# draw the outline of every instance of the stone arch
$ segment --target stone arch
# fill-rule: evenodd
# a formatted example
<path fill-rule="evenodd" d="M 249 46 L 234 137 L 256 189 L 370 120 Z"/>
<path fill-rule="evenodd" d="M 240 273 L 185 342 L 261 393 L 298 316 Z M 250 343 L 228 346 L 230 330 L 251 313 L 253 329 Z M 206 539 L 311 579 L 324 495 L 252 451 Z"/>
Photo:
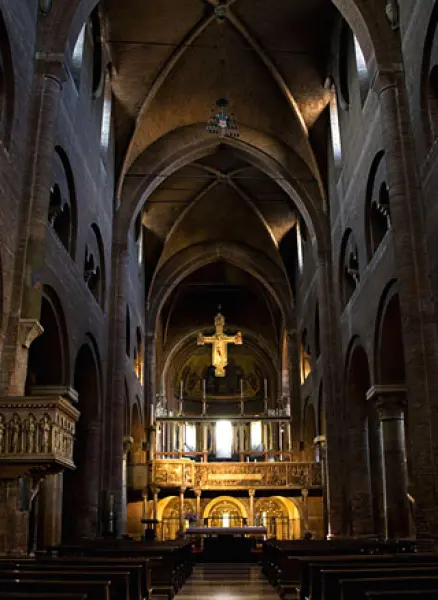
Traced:
<path fill-rule="evenodd" d="M 400 307 L 398 291 L 398 283 L 394 280 L 387 285 L 380 301 L 376 323 L 375 346 L 375 381 L 379 384 L 403 384 L 405 381 L 405 360 Z"/>
<path fill-rule="evenodd" d="M 42 334 L 34 340 L 29 349 L 25 393 L 29 394 L 35 386 L 61 386 L 69 384 L 69 349 L 67 328 L 62 305 L 55 291 L 50 286 L 44 285 L 41 305 L 40 322 L 44 330 Z"/>
<path fill-rule="evenodd" d="M 97 345 L 91 335 L 87 335 L 87 339 L 78 350 L 75 362 L 73 385 L 78 394 L 78 408 L 81 414 L 77 425 L 73 459 L 76 466 L 76 470 L 64 473 L 63 508 L 63 537 L 64 541 L 86 537 L 95 537 L 99 530 L 99 505 L 101 470 L 101 437 L 102 433 L 101 420 L 101 376 L 100 359 L 96 349 Z"/>
<path fill-rule="evenodd" d="M 213 499 L 208 503 L 204 509 L 203 514 L 203 518 L 205 519 L 209 518 L 211 513 L 215 507 L 219 504 L 223 502 L 227 502 L 230 504 L 235 505 L 241 517 L 248 520 L 248 514 L 247 509 L 243 502 L 239 499 L 234 497 L 228 496 L 220 496 Z"/>
<path fill-rule="evenodd" d="M 66 153 L 58 144 L 55 148 L 54 158 L 52 183 L 50 193 L 50 198 L 48 220 L 56 235 L 74 261 L 76 250 L 77 218 L 77 209 L 74 178 L 72 169 Z"/>
<path fill-rule="evenodd" d="M 198 244 L 179 252 L 167 261 L 156 274 L 151 285 L 148 300 L 149 307 L 148 322 L 148 331 L 154 331 L 157 319 L 165 302 L 177 285 L 193 272 L 203 266 L 219 260 L 224 260 L 248 272 L 264 286 L 275 300 L 283 316 L 286 326 L 291 329 L 293 324 L 292 320 L 291 309 L 293 305 L 293 299 L 286 275 L 281 268 L 257 250 L 241 244 L 229 242 L 223 244 L 216 242 Z M 272 285 L 271 281 L 284 283 Z"/>
<path fill-rule="evenodd" d="M 368 425 L 368 418 L 369 408 L 367 400 L 367 392 L 370 387 L 370 372 L 368 355 L 363 345 L 358 337 L 354 337 L 350 343 L 347 355 L 345 377 L 347 430 L 349 479 L 348 496 L 350 511 L 350 533 L 354 536 L 358 536 L 372 534 L 374 526 L 371 481 L 370 444 Z"/>
<path fill-rule="evenodd" d="M 360 278 L 358 248 L 354 233 L 351 228 L 347 228 L 343 236 L 341 244 L 339 264 L 339 283 L 341 303 L 343 309 L 348 303 L 359 284 Z"/>
<path fill-rule="evenodd" d="M 85 252 L 83 276 L 86 283 L 96 301 L 103 311 L 105 308 L 106 282 L 104 249 L 103 240 L 99 228 L 96 223 L 91 223 L 91 232 L 88 238 L 88 242 L 85 248 Z"/>
<path fill-rule="evenodd" d="M 315 247 L 325 248 L 329 247 L 329 239 L 327 218 L 323 210 L 323 200 L 324 192 L 297 154 L 277 140 L 264 133 L 242 126 L 241 136 L 239 140 L 225 138 L 220 142 L 232 147 L 243 155 L 247 162 L 275 180 L 290 198 L 294 206 L 298 208 L 304 220 L 315 252 Z M 135 183 L 131 186 L 129 172 L 124 181 L 123 192 L 121 196 L 121 206 L 117 216 L 116 237 L 126 244 L 129 230 L 143 206 L 154 190 L 168 177 L 184 166 L 201 158 L 214 151 L 219 143 L 215 136 L 209 136 L 202 124 L 194 124 L 170 132 L 151 145 L 136 161 L 133 166 L 134 170 L 143 169 L 144 163 L 149 166 L 144 170 L 153 174 L 134 178 Z M 307 172 L 309 182 L 297 181 L 297 172 Z"/>
<path fill-rule="evenodd" d="M 366 230 L 366 239 L 368 260 L 370 260 L 376 251 L 390 227 L 390 214 L 389 195 L 386 170 L 385 157 L 385 152 L 381 149 L 374 158 L 371 166 L 366 189 L 365 216 Z"/>

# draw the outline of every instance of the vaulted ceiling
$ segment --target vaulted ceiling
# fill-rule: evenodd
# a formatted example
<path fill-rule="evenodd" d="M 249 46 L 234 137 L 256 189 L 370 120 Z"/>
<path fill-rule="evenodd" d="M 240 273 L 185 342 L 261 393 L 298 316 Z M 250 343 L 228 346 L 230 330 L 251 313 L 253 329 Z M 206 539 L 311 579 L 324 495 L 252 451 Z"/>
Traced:
<path fill-rule="evenodd" d="M 198 125 L 204 129 L 217 99 L 227 97 L 241 131 L 251 131 L 265 138 L 262 154 L 276 144 L 289 163 L 297 165 L 292 177 L 314 184 L 323 202 L 327 143 L 327 107 L 331 92 L 324 87 L 330 61 L 330 44 L 337 13 L 329 0 L 105 0 L 107 40 L 113 67 L 113 88 L 115 100 L 116 158 L 120 184 L 130 175 L 136 180 L 147 175 L 149 163 L 143 157 L 171 132 Z M 162 180 L 146 200 L 143 212 L 149 280 L 171 258 L 191 246 L 208 242 L 235 242 L 265 254 L 287 277 L 296 242 L 292 232 L 298 216 L 297 205 L 275 180 L 256 167 L 245 151 L 251 143 L 245 133 L 239 146 L 220 143 Z M 177 297 L 183 310 L 187 289 L 193 291 L 193 284 Z M 217 4 L 223 8 L 223 18 L 218 17 Z"/>

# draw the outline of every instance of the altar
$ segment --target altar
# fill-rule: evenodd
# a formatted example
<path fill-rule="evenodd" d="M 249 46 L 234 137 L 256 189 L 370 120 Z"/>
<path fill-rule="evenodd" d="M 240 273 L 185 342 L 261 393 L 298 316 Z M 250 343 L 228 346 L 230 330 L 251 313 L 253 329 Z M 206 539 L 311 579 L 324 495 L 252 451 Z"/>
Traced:
<path fill-rule="evenodd" d="M 203 536 L 203 551 L 200 557 L 203 562 L 251 562 L 254 558 L 253 551 L 255 550 L 257 539 L 263 540 L 267 533 L 267 528 L 263 526 L 244 526 L 242 527 L 189 527 L 186 531 L 186 535 L 197 536 Z"/>

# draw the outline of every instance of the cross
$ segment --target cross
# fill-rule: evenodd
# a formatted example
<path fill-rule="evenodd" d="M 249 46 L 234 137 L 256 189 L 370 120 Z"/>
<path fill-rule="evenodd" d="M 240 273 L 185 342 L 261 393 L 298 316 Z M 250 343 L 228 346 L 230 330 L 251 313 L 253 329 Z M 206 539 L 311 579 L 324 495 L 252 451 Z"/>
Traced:
<path fill-rule="evenodd" d="M 227 355 L 227 345 L 232 343 L 238 345 L 243 344 L 241 331 L 238 331 L 234 336 L 228 336 L 224 334 L 224 330 L 225 320 L 223 316 L 220 312 L 220 306 L 219 311 L 215 318 L 215 334 L 212 336 L 205 336 L 201 333 L 198 334 L 197 345 L 212 344 L 212 363 L 215 367 L 215 377 L 225 377 L 225 368 L 228 364 Z"/>

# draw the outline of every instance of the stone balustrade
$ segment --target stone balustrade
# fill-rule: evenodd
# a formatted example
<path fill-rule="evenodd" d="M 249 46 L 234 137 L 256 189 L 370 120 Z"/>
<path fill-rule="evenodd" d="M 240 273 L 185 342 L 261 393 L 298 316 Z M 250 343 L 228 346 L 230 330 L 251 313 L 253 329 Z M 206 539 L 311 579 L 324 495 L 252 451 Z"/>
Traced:
<path fill-rule="evenodd" d="M 27 475 L 35 475 L 45 473 L 57 473 L 67 468 L 71 469 L 75 466 L 73 462 L 73 451 L 75 428 L 80 413 L 65 396 L 58 395 L 12 397 L 0 398 L 0 479 L 10 479 Z"/>

